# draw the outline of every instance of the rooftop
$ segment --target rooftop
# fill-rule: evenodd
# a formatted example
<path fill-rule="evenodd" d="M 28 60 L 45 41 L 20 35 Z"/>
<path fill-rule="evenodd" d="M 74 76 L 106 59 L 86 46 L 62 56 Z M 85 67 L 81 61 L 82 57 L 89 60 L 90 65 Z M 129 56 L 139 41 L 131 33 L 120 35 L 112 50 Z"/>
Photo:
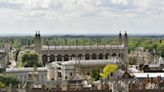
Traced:
<path fill-rule="evenodd" d="M 47 49 L 51 50 L 58 49 L 56 50 L 69 49 L 85 49 L 83 48 L 87 49 L 91 49 L 89 48 L 95 49 L 100 48 L 104 49 L 102 48 L 108 48 L 119 49 L 117 48 L 122 49 L 124 49 L 124 45 L 90 45 L 92 46 L 88 45 L 84 45 L 86 46 L 44 46 L 43 45 L 42 50 L 49 50 Z"/>
<path fill-rule="evenodd" d="M 133 73 L 135 77 L 140 78 L 145 78 L 150 77 L 151 78 L 155 78 L 160 76 L 160 77 L 164 78 L 164 73 Z"/>
<path fill-rule="evenodd" d="M 88 66 L 101 65 L 114 64 L 120 62 L 120 60 L 115 58 L 107 60 L 106 59 L 104 60 L 72 60 L 60 63 L 63 65 L 73 65 L 78 64 Z"/>
<path fill-rule="evenodd" d="M 9 72 L 30 72 L 34 71 L 33 67 L 26 67 L 22 68 L 6 68 L 6 72 L 8 73 Z M 47 71 L 47 67 L 38 67 L 37 70 L 40 71 Z"/>

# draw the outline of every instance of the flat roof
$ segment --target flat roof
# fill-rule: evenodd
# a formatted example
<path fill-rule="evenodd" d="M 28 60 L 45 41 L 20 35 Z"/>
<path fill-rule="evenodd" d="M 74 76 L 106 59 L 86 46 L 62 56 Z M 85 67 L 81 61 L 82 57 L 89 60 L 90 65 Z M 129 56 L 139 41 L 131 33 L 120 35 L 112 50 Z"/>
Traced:
<path fill-rule="evenodd" d="M 78 64 L 87 66 L 98 65 L 104 65 L 111 64 L 115 64 L 119 62 L 120 62 L 120 60 L 115 58 L 111 59 L 105 60 L 107 59 L 99 60 L 72 60 L 60 63 L 63 65 L 73 65 Z"/>
<path fill-rule="evenodd" d="M 88 45 L 84 45 L 86 46 L 44 46 L 43 45 L 42 50 L 49 50 L 47 49 L 52 50 L 56 50 L 54 49 L 58 50 L 69 49 L 75 50 L 73 49 L 84 49 L 82 48 L 86 49 L 90 49 L 90 48 L 94 49 L 101 48 L 99 49 L 108 48 L 119 49 L 117 48 L 122 49 L 124 49 L 124 45 L 90 45 L 92 46 Z"/>
<path fill-rule="evenodd" d="M 136 78 L 145 78 L 150 77 L 151 78 L 155 78 L 159 76 L 163 78 L 164 78 L 164 73 L 133 73 Z"/>
<path fill-rule="evenodd" d="M 34 70 L 33 67 L 26 67 L 22 68 L 6 68 L 6 72 L 8 73 L 9 72 L 32 72 Z M 37 70 L 40 71 L 47 71 L 47 67 L 38 67 Z"/>

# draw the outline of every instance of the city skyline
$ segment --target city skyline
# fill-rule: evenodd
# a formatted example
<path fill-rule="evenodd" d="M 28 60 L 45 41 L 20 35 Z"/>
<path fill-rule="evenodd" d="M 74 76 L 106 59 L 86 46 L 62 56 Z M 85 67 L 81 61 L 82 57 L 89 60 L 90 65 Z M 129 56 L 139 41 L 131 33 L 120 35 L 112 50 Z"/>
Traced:
<path fill-rule="evenodd" d="M 0 35 L 9 34 L 34 34 L 36 30 L 40 30 L 42 34 L 113 34 L 117 34 L 120 30 L 124 33 L 125 29 L 129 33 L 133 34 L 137 33 L 138 34 L 164 34 L 164 26 L 161 24 L 164 24 L 163 18 L 164 12 L 164 1 L 144 0 L 66 0 L 68 1 L 60 0 L 4 0 L 0 0 L 0 29 L 1 27 Z"/>

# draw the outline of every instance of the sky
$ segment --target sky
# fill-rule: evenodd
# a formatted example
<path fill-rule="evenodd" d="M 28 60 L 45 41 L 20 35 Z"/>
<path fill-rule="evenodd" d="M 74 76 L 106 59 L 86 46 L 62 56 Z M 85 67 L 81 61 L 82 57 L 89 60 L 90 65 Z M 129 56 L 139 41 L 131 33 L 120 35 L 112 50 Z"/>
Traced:
<path fill-rule="evenodd" d="M 43 34 L 102 34 L 119 33 L 119 31 L 124 32 L 125 30 L 129 33 L 140 33 L 138 34 L 147 33 L 155 33 L 164 34 L 164 0 L 0 0 L 0 35 L 5 34 L 35 34 L 36 30 L 39 30 Z"/>

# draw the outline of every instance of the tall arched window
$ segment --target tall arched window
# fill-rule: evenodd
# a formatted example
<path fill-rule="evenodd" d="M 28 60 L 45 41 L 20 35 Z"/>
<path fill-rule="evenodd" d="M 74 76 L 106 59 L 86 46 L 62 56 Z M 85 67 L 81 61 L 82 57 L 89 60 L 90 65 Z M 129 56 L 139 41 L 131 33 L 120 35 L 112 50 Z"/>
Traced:
<path fill-rule="evenodd" d="M 69 57 L 66 53 L 64 56 L 64 61 L 68 61 L 69 59 Z"/>
<path fill-rule="evenodd" d="M 93 55 L 92 53 L 92 58 L 93 60 L 97 59 L 97 55 L 94 53 Z"/>
<path fill-rule="evenodd" d="M 44 65 L 48 62 L 48 57 L 45 53 L 42 57 L 42 61 Z"/>
<path fill-rule="evenodd" d="M 89 60 L 90 59 L 90 55 L 87 53 L 85 56 L 85 60 Z"/>
<path fill-rule="evenodd" d="M 119 53 L 118 56 L 119 57 L 123 59 L 123 54 L 121 53 Z"/>
<path fill-rule="evenodd" d="M 109 59 L 109 54 L 108 52 L 105 56 L 106 59 Z"/>
<path fill-rule="evenodd" d="M 101 52 L 98 56 L 99 59 L 103 59 L 103 54 Z"/>
<path fill-rule="evenodd" d="M 57 56 L 57 61 L 62 61 L 62 57 L 59 53 Z"/>
<path fill-rule="evenodd" d="M 82 58 L 82 54 L 79 54 L 78 57 L 81 61 Z"/>
<path fill-rule="evenodd" d="M 114 53 L 113 52 L 112 57 L 116 57 L 116 53 Z"/>
<path fill-rule="evenodd" d="M 52 53 L 50 56 L 50 62 L 51 62 L 55 61 L 55 57 Z"/>
<path fill-rule="evenodd" d="M 75 59 L 76 57 L 75 53 L 74 55 L 73 53 L 71 56 L 71 59 Z"/>

